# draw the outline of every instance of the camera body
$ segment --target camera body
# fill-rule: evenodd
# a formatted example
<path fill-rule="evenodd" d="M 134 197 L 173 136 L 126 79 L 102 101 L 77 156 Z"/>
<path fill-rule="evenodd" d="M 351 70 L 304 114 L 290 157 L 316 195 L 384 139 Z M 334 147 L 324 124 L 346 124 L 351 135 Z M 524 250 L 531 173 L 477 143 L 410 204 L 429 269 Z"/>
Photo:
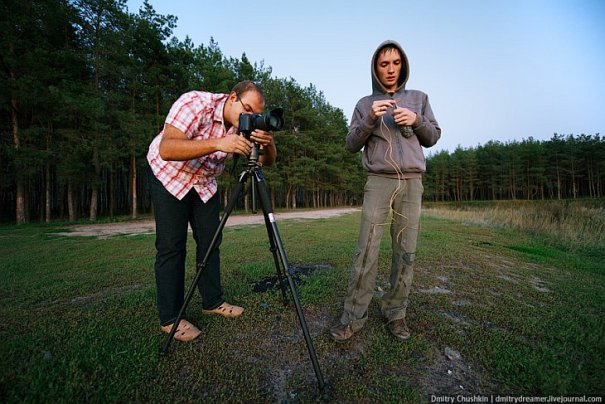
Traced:
<path fill-rule="evenodd" d="M 239 119 L 239 124 L 238 128 L 241 133 L 243 133 L 246 138 L 249 138 L 252 132 L 257 129 L 265 131 L 274 131 L 281 130 L 284 124 L 283 115 L 283 108 L 276 108 L 264 114 L 244 113 L 240 114 Z"/>

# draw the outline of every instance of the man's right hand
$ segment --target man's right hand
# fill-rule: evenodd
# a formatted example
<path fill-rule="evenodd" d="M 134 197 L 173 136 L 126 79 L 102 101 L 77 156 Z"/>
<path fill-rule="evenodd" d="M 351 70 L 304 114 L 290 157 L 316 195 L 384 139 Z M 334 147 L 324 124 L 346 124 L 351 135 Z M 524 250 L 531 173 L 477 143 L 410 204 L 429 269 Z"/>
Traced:
<path fill-rule="evenodd" d="M 252 148 L 253 144 L 243 136 L 232 134 L 222 138 L 221 138 L 218 146 L 219 150 L 228 153 L 235 153 L 247 156 L 251 153 Z"/>
<path fill-rule="evenodd" d="M 371 118 L 375 120 L 382 116 L 386 115 L 386 112 L 387 114 L 389 108 L 393 107 L 395 104 L 395 100 L 389 99 L 391 100 L 384 100 L 374 101 L 372 105 L 371 112 Z"/>

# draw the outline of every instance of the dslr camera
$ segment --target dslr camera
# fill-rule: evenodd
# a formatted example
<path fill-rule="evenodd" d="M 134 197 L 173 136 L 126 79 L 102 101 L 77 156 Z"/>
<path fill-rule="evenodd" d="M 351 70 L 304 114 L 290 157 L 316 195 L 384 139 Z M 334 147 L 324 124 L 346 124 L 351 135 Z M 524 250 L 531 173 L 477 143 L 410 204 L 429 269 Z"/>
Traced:
<path fill-rule="evenodd" d="M 243 113 L 239 115 L 239 130 L 248 140 L 252 132 L 257 129 L 265 131 L 277 131 L 282 129 L 284 123 L 283 114 L 283 108 L 277 108 L 263 114 Z"/>

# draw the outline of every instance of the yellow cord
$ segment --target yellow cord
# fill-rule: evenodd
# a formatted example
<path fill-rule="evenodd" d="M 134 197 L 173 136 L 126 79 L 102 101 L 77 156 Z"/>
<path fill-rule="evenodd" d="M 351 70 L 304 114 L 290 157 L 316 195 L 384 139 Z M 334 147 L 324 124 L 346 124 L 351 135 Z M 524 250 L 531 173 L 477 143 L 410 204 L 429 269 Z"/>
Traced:
<path fill-rule="evenodd" d="M 407 227 L 407 217 L 402 213 L 398 212 L 393 208 L 394 202 L 400 192 L 402 192 L 406 189 L 401 187 L 402 183 L 405 187 L 404 175 L 400 168 L 397 165 L 393 157 L 393 140 L 391 132 L 384 121 L 384 117 L 381 117 L 380 132 L 387 142 L 388 146 L 384 157 L 386 162 L 391 166 L 392 166 L 397 174 L 398 183 L 397 187 L 391 196 L 389 203 L 389 209 L 390 207 L 389 215 L 390 219 L 389 222 L 376 225 L 386 225 L 393 222 L 396 214 L 405 220 L 406 225 L 400 230 L 396 236 L 397 242 L 398 242 L 401 235 Z M 385 135 L 388 134 L 388 137 Z M 397 104 L 395 104 L 396 108 Z"/>

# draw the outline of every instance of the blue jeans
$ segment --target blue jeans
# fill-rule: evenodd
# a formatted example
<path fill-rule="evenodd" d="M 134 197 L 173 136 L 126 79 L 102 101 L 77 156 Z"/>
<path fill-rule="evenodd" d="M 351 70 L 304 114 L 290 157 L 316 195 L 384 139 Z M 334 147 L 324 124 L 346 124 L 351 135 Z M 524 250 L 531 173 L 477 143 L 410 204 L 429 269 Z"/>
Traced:
<path fill-rule="evenodd" d="M 149 168 L 150 193 L 154 208 L 156 227 L 156 250 L 155 273 L 157 293 L 157 306 L 161 325 L 173 324 L 184 302 L 186 246 L 188 235 L 188 227 L 190 224 L 196 244 L 196 266 L 201 264 L 219 224 L 220 200 L 218 193 L 205 203 L 201 199 L 194 188 L 180 201 L 167 191 Z M 212 310 L 224 302 L 221 285 L 220 272 L 220 256 L 219 247 L 223 236 L 219 236 L 197 285 L 202 297 L 202 305 L 204 309 Z"/>

